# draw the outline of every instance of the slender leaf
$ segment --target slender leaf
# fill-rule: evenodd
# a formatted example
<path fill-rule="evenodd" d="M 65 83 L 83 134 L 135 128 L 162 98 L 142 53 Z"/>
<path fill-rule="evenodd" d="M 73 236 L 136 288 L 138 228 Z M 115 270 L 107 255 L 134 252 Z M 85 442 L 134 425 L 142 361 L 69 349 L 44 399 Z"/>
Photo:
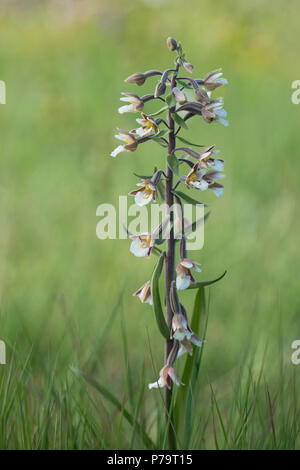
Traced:
<path fill-rule="evenodd" d="M 132 173 L 137 177 L 143 179 L 151 179 L 152 177 L 152 175 L 148 176 L 150 175 L 140 175 L 136 173 Z"/>
<path fill-rule="evenodd" d="M 161 304 L 159 289 L 159 279 L 162 271 L 164 259 L 164 253 L 162 253 L 154 269 L 151 280 L 151 291 L 154 311 L 158 327 L 161 333 L 166 339 L 170 339 L 170 332 L 165 320 L 164 315 Z"/>
<path fill-rule="evenodd" d="M 179 79 L 178 78 L 177 83 L 178 83 L 183 87 L 188 89 L 192 89 L 193 88 L 184 81 Z"/>
<path fill-rule="evenodd" d="M 186 123 L 183 118 L 181 118 L 175 111 L 172 115 L 173 118 L 176 123 L 181 127 L 185 129 L 188 129 L 187 125 L 186 124 Z"/>
<path fill-rule="evenodd" d="M 198 205 L 203 204 L 203 203 L 192 198 L 185 193 L 182 192 L 177 190 L 172 190 L 173 194 L 184 200 L 189 203 L 194 205 Z"/>
<path fill-rule="evenodd" d="M 187 288 L 189 289 L 192 289 L 199 288 L 214 284 L 215 283 L 219 281 L 226 275 L 227 271 L 225 270 L 223 274 L 219 277 L 213 280 L 209 281 L 205 281 L 189 284 L 191 285 Z"/>
<path fill-rule="evenodd" d="M 193 143 L 189 141 L 178 135 L 177 137 L 176 135 L 177 139 L 178 139 L 184 143 L 188 145 L 190 145 L 196 147 L 204 147 L 204 145 L 196 144 Z"/>
<path fill-rule="evenodd" d="M 158 144 L 163 147 L 168 147 L 168 145 L 162 138 L 154 136 L 154 137 L 151 138 L 151 142 L 152 141 Z"/>
<path fill-rule="evenodd" d="M 209 384 L 210 386 L 212 397 L 213 402 L 215 406 L 222 431 L 224 438 L 226 445 L 228 441 L 227 435 L 224 424 L 219 407 L 217 402 L 216 397 L 211 384 Z"/>
<path fill-rule="evenodd" d="M 161 109 L 154 113 L 150 114 L 151 117 L 160 115 L 161 114 L 165 111 L 168 110 L 168 106 L 163 106 Z"/>
<path fill-rule="evenodd" d="M 165 99 L 169 107 L 169 108 L 174 106 L 176 105 L 176 101 L 175 96 L 171 93 L 167 95 Z"/>

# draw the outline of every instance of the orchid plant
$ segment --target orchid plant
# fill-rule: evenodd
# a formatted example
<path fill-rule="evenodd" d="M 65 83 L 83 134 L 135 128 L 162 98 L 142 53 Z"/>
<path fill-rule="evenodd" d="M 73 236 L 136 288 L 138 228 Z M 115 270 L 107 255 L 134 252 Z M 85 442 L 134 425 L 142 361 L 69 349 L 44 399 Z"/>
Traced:
<path fill-rule="evenodd" d="M 187 121 L 194 117 L 201 117 L 205 123 L 219 123 L 227 127 L 226 113 L 223 107 L 223 98 L 212 98 L 212 92 L 227 83 L 220 68 L 208 73 L 202 78 L 190 78 L 179 72 L 182 68 L 189 74 L 193 74 L 194 66 L 186 60 L 182 45 L 172 38 L 167 38 L 168 49 L 175 53 L 175 66 L 164 71 L 152 70 L 142 73 L 135 73 L 126 79 L 126 83 L 140 86 L 153 76 L 158 78 L 154 93 L 141 96 L 134 93 L 122 93 L 121 101 L 127 103 L 119 108 L 119 113 L 142 113 L 136 120 L 138 127 L 129 131 L 118 129 L 116 137 L 123 142 L 112 151 L 111 156 L 115 157 L 122 152 L 135 152 L 144 142 L 155 141 L 167 150 L 166 169 L 155 169 L 154 174 L 144 178 L 137 184 L 138 188 L 128 193 L 133 196 L 137 205 L 142 206 L 157 201 L 159 196 L 164 200 L 167 209 L 166 220 L 152 233 L 145 233 L 138 235 L 130 235 L 131 241 L 130 251 L 138 257 L 158 255 L 159 259 L 153 271 L 152 278 L 139 288 L 135 294 L 142 303 L 148 303 L 153 306 L 159 328 L 165 339 L 164 363 L 157 380 L 149 385 L 149 389 L 165 387 L 165 398 L 166 416 L 169 420 L 173 384 L 183 385 L 174 367 L 175 361 L 184 353 L 193 354 L 193 345 L 200 348 L 203 342 L 190 327 L 187 313 L 178 296 L 178 291 L 193 287 L 206 285 L 205 280 L 197 284 L 192 272 L 201 273 L 200 264 L 187 256 L 186 240 L 189 230 L 195 229 L 196 225 L 188 222 L 184 216 L 184 200 L 196 201 L 177 189 L 180 184 L 189 190 L 198 191 L 212 190 L 217 197 L 222 196 L 223 186 L 219 181 L 223 176 L 224 160 L 217 157 L 218 152 L 213 144 L 199 152 L 190 147 L 204 147 L 198 144 L 192 144 L 180 135 L 182 129 L 187 129 Z M 165 315 L 161 305 L 158 282 L 164 266 L 165 268 Z M 145 104 L 153 100 L 163 104 L 157 112 L 150 114 L 144 112 Z M 179 240 L 179 260 L 175 267 L 176 246 Z M 185 176 L 179 176 L 179 166 L 186 167 Z M 167 224 L 171 227 L 165 239 L 163 234 Z M 166 249 L 163 251 L 157 246 L 166 241 Z M 185 146 L 177 146 L 177 139 Z M 177 205 L 177 210 L 173 209 L 173 204 Z"/>

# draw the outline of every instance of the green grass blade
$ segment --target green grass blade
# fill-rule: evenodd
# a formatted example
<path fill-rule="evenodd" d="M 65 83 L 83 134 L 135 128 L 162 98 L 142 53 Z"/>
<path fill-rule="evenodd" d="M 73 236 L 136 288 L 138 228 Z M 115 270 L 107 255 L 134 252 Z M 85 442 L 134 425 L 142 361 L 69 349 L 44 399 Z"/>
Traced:
<path fill-rule="evenodd" d="M 88 383 L 93 387 L 120 411 L 131 426 L 135 426 L 136 431 L 138 432 L 142 439 L 146 447 L 154 449 L 155 447 L 154 443 L 149 437 L 140 424 L 136 422 L 134 418 L 118 399 L 102 385 L 92 378 L 88 376 L 82 371 L 74 367 L 71 367 L 71 370 L 77 375 L 81 376 Z"/>
<path fill-rule="evenodd" d="M 211 384 L 209 384 L 210 386 L 211 393 L 212 399 L 216 409 L 217 414 L 222 431 L 224 438 L 225 443 L 227 444 L 228 442 L 227 432 L 226 432 L 224 424 L 220 410 L 219 406 L 217 402 L 216 397 Z"/>
<path fill-rule="evenodd" d="M 180 417 L 180 410 L 183 410 L 185 405 L 187 395 L 195 358 L 195 351 L 193 356 L 187 356 L 183 373 L 182 378 L 182 382 L 186 385 L 178 389 L 177 397 L 175 407 L 175 421 L 177 428 Z M 202 287 L 198 289 L 195 298 L 193 312 L 191 323 L 191 327 L 194 332 L 198 334 L 200 323 L 201 312 L 204 312 L 205 302 L 204 288 Z"/>

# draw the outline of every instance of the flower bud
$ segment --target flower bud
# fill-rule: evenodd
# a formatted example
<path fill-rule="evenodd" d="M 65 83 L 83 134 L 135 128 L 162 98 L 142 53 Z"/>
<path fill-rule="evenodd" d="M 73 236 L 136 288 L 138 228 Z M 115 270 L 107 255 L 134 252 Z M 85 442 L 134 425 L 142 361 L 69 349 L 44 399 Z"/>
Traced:
<path fill-rule="evenodd" d="M 180 304 L 177 293 L 176 286 L 176 282 L 174 281 L 172 281 L 170 290 L 169 295 L 169 297 L 171 308 L 174 314 L 177 314 L 181 313 L 181 309 Z"/>
<path fill-rule="evenodd" d="M 208 95 L 205 90 L 199 88 L 195 90 L 195 97 L 196 101 L 200 102 L 201 104 L 205 105 L 209 103 L 210 103 L 210 99 Z"/>
<path fill-rule="evenodd" d="M 167 40 L 167 47 L 168 47 L 170 51 L 175 51 L 178 47 L 177 43 L 175 39 L 171 37 L 168 37 Z"/>
<path fill-rule="evenodd" d="M 146 79 L 145 74 L 141 73 L 136 73 L 126 78 L 125 81 L 127 83 L 134 83 L 138 85 L 139 86 L 143 85 Z"/>
<path fill-rule="evenodd" d="M 183 59 L 182 64 L 183 66 L 187 72 L 192 73 L 194 69 L 194 66 L 190 63 L 184 60 Z"/>
<path fill-rule="evenodd" d="M 182 105 L 183 104 L 187 101 L 187 98 L 184 92 L 178 88 L 176 87 L 175 86 L 172 90 L 173 95 L 174 95 L 177 102 Z"/>
<path fill-rule="evenodd" d="M 157 98 L 164 94 L 166 90 L 166 83 L 163 81 L 159 81 L 155 89 L 154 96 L 156 98 Z"/>

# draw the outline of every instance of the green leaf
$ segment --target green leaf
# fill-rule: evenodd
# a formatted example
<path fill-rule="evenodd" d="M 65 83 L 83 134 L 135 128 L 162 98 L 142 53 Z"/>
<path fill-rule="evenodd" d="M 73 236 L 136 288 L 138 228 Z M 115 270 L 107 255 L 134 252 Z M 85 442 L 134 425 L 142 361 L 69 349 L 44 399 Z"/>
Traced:
<path fill-rule="evenodd" d="M 140 424 L 136 422 L 134 418 L 118 399 L 106 388 L 91 377 L 90 377 L 84 372 L 72 366 L 71 369 L 75 374 L 80 376 L 116 407 L 130 424 L 130 425 L 135 427 L 136 430 L 140 435 L 145 445 L 149 448 L 155 449 L 155 445 L 144 430 Z"/>
<path fill-rule="evenodd" d="M 159 137 L 153 137 L 149 140 L 151 141 L 155 141 L 153 142 L 157 143 L 163 147 L 168 147 L 168 144 L 163 140 Z"/>
<path fill-rule="evenodd" d="M 162 182 L 163 181 L 160 181 L 157 186 L 158 191 L 160 196 L 163 201 L 165 200 L 164 186 Z"/>
<path fill-rule="evenodd" d="M 178 135 L 175 137 L 181 141 L 186 144 L 189 145 L 196 147 L 204 147 L 204 145 L 201 145 L 192 143 Z"/>
<path fill-rule="evenodd" d="M 175 96 L 171 93 L 167 95 L 165 99 L 167 103 L 169 108 L 174 107 L 176 105 L 176 101 Z"/>
<path fill-rule="evenodd" d="M 214 284 L 215 283 L 219 281 L 226 275 L 227 271 L 225 269 L 225 272 L 219 277 L 213 280 L 209 281 L 204 281 L 191 284 L 190 285 L 188 288 L 188 289 L 192 289 L 199 288 Z"/>
<path fill-rule="evenodd" d="M 168 110 L 168 106 L 164 106 L 156 112 L 149 115 L 149 116 L 154 117 L 152 116 L 157 116 L 161 114 L 165 111 Z"/>
<path fill-rule="evenodd" d="M 172 116 L 175 122 L 181 127 L 185 129 L 189 129 L 188 128 L 185 121 L 175 112 L 171 114 L 173 115 Z"/>
<path fill-rule="evenodd" d="M 155 136 L 152 137 L 159 138 L 163 137 L 170 131 L 166 130 L 162 130 L 158 133 L 160 134 L 156 134 Z"/>
<path fill-rule="evenodd" d="M 152 177 L 152 175 L 148 176 L 150 175 L 140 175 L 136 173 L 132 173 L 137 177 L 143 179 L 151 179 Z"/>
<path fill-rule="evenodd" d="M 161 333 L 166 339 L 170 339 L 170 332 L 165 320 L 164 315 L 161 304 L 159 289 L 159 279 L 162 271 L 164 260 L 164 253 L 162 253 L 154 269 L 151 280 L 151 292 L 153 304 L 153 308 L 158 326 Z"/>
<path fill-rule="evenodd" d="M 189 203 L 194 205 L 198 205 L 203 204 L 203 203 L 196 200 L 192 198 L 186 194 L 182 192 L 177 190 L 173 190 L 172 193 Z"/>
<path fill-rule="evenodd" d="M 178 81 L 177 79 L 177 83 L 178 83 L 182 86 L 187 89 L 192 89 L 192 86 L 191 86 L 187 83 L 184 81 L 179 79 Z"/>
<path fill-rule="evenodd" d="M 174 173 L 177 175 L 179 174 L 179 163 L 177 157 L 176 158 L 175 154 L 169 154 L 167 157 L 167 161 L 168 165 L 173 172 Z"/>
<path fill-rule="evenodd" d="M 197 349 L 192 356 L 187 356 L 183 373 L 182 378 L 182 382 L 186 385 L 178 390 L 174 413 L 175 412 L 176 423 L 179 423 L 180 414 L 184 409 L 187 399 L 187 395 L 193 384 L 190 384 L 193 370 L 194 363 L 196 358 L 196 354 L 202 353 L 203 346 Z M 192 318 L 191 323 L 191 328 L 197 335 L 199 331 L 201 316 L 205 314 L 205 296 L 204 287 L 198 289 L 195 298 Z M 186 427 L 189 427 L 191 423 L 190 422 L 186 423 Z M 186 417 L 186 421 L 191 419 L 191 418 Z M 191 411 L 187 410 L 187 414 Z"/>

